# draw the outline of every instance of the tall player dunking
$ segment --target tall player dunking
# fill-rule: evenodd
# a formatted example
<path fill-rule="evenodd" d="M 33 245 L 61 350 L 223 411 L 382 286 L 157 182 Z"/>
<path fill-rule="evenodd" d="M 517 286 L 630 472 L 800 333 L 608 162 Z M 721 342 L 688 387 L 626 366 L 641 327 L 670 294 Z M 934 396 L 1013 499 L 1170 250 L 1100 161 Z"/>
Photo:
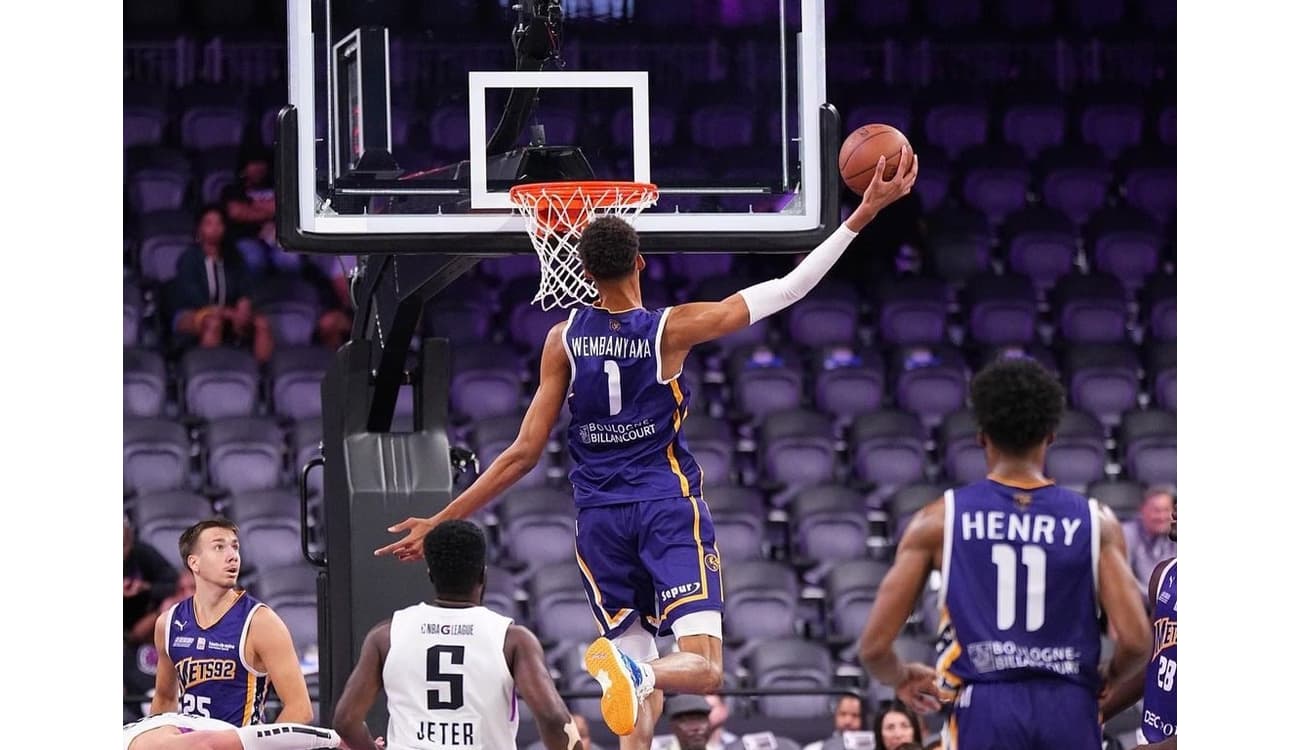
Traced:
<path fill-rule="evenodd" d="M 1109 509 L 1072 491 L 1056 487 L 1043 473 L 1047 450 L 1065 407 L 1064 392 L 1055 378 L 1032 359 L 995 362 L 972 380 L 971 398 L 989 471 L 989 478 L 949 492 L 917 513 L 901 540 L 894 564 L 882 582 L 862 638 L 861 659 L 873 677 L 894 687 L 903 700 L 918 711 L 936 711 L 941 696 L 956 702 L 944 736 L 948 750 L 1095 750 L 1102 744 L 1099 717 L 1101 614 L 1108 616 L 1117 636 L 1109 673 L 1115 684 L 1141 672 L 1150 644 L 1142 606 L 1125 555 L 1121 526 Z M 949 641 L 936 669 L 924 664 L 903 664 L 891 647 L 933 570 L 941 571 L 940 615 Z"/>
<path fill-rule="evenodd" d="M 525 475 L 538 461 L 567 394 L 572 420 L 567 437 L 574 464 L 570 477 L 578 510 L 576 551 L 592 611 L 603 635 L 586 651 L 586 668 L 602 684 L 602 714 L 624 750 L 648 747 L 662 704 L 662 691 L 708 694 L 722 683 L 721 565 L 708 508 L 702 499 L 702 476 L 680 432 L 690 404 L 690 392 L 678 378 L 691 347 L 732 333 L 781 310 L 803 297 L 823 278 L 854 237 L 883 208 L 908 193 L 917 178 L 917 158 L 909 171 L 883 182 L 881 167 L 850 218 L 786 276 L 749 287 L 720 302 L 692 303 L 651 311 L 643 308 L 638 274 L 645 268 L 636 232 L 619 218 L 600 218 L 588 225 L 577 247 L 585 270 L 600 294 L 596 306 L 578 309 L 549 332 L 542 354 L 539 384 L 515 442 L 462 494 L 432 519 L 410 518 L 389 530 L 409 532 L 405 538 L 376 552 L 410 560 L 419 559 L 421 538 L 441 520 L 467 518 Z M 672 632 L 680 651 L 659 658 L 654 635 Z M 639 708 L 650 697 L 649 712 Z"/>
<path fill-rule="evenodd" d="M 313 713 L 306 685 L 288 628 L 274 612 L 235 585 L 241 568 L 236 524 L 224 519 L 209 519 L 195 524 L 180 535 L 179 547 L 182 561 L 195 577 L 195 594 L 161 613 L 154 628 L 159 663 L 150 715 L 175 711 L 193 717 L 213 718 L 237 726 L 261 723 L 263 704 L 270 681 L 283 705 L 277 721 L 304 724 L 312 720 Z"/>

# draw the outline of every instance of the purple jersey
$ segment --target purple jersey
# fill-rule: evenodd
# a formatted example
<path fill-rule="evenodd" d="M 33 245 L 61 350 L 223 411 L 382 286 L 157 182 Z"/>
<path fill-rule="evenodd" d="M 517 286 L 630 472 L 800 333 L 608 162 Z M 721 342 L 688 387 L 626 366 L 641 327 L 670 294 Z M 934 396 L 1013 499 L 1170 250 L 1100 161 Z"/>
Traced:
<path fill-rule="evenodd" d="M 1147 670 L 1143 702 L 1142 733 L 1147 742 L 1155 742 L 1176 735 L 1177 655 L 1177 560 L 1173 559 L 1163 570 L 1157 585 L 1153 616 L 1153 651 Z"/>
<path fill-rule="evenodd" d="M 1013 682 L 1052 678 L 1083 685 L 1094 695 L 1099 687 L 1100 628 L 1097 580 L 1100 527 L 1096 503 L 1074 492 L 1051 485 L 1023 489 L 988 479 L 946 493 L 942 587 L 940 597 L 943 618 L 952 638 L 938 664 L 942 680 L 954 691 L 964 684 Z"/>
<path fill-rule="evenodd" d="M 216 623 L 206 628 L 201 628 L 194 617 L 193 597 L 178 602 L 167 614 L 164 644 L 176 670 L 180 689 L 179 712 L 186 715 L 217 719 L 239 726 L 261 723 L 267 684 L 267 675 L 253 669 L 245 660 L 246 640 L 254 612 L 264 605 L 245 592 L 240 592 L 238 599 Z"/>
<path fill-rule="evenodd" d="M 701 473 L 680 432 L 689 405 L 690 393 L 680 378 L 662 379 L 659 345 L 670 308 L 652 311 L 640 308 L 614 313 L 601 308 L 574 308 L 562 334 L 571 372 L 569 406 L 572 418 L 568 430 L 568 443 L 574 466 L 570 474 L 576 505 L 583 508 L 651 500 L 700 497 Z"/>

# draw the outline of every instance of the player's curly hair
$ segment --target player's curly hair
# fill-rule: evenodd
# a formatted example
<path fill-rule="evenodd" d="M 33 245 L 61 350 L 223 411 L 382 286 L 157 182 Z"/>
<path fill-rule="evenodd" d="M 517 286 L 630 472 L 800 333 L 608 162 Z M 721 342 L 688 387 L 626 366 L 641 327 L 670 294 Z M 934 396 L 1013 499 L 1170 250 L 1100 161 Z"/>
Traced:
<path fill-rule="evenodd" d="M 618 217 L 608 216 L 595 219 L 585 229 L 578 244 L 578 252 L 584 268 L 593 279 L 602 281 L 622 278 L 633 272 L 636 258 L 639 252 L 639 237 L 630 224 Z"/>
<path fill-rule="evenodd" d="M 430 579 L 439 595 L 462 597 L 470 595 L 476 585 L 484 581 L 486 557 L 486 542 L 484 533 L 475 523 L 462 520 L 451 520 L 440 523 L 423 539 L 423 553 L 429 572 Z"/>
<path fill-rule="evenodd" d="M 1024 455 L 1047 439 L 1058 428 L 1065 406 L 1065 394 L 1059 380 L 1032 358 L 995 361 L 977 374 L 971 384 L 971 396 L 976 420 L 981 430 L 996 448 L 1008 454 L 1019 456 Z"/>

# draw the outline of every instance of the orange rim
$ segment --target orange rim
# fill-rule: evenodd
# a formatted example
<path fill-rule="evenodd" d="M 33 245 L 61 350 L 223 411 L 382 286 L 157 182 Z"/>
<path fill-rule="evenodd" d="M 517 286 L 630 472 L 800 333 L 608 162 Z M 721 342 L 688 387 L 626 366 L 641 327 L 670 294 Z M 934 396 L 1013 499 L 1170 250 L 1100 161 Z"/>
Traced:
<path fill-rule="evenodd" d="M 579 222 L 583 222 L 586 212 L 591 209 L 643 208 L 647 200 L 657 196 L 657 188 L 654 184 L 628 181 L 559 181 L 524 184 L 512 187 L 509 191 L 510 199 L 522 212 L 534 211 L 539 233 L 553 230 L 562 224 L 573 227 Z"/>

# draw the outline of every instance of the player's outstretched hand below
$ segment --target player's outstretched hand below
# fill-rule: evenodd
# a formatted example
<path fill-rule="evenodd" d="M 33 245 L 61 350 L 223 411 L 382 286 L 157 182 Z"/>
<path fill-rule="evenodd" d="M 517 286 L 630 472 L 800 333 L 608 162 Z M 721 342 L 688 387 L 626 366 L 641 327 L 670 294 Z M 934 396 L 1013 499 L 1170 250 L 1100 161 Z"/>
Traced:
<path fill-rule="evenodd" d="M 928 714 L 939 710 L 941 706 L 940 693 L 937 684 L 937 672 L 932 668 L 920 663 L 908 663 L 903 666 L 903 676 L 894 688 L 898 699 L 918 714 Z"/>
<path fill-rule="evenodd" d="M 906 173 L 898 171 L 891 180 L 883 180 L 885 156 L 879 158 L 874 178 L 863 192 L 861 204 L 844 223 L 854 232 L 860 232 L 882 209 L 910 193 L 916 181 L 919 168 L 919 160 L 909 145 L 904 145 L 904 155 L 900 159 L 900 164 L 907 163 L 910 155 L 910 167 Z"/>
<path fill-rule="evenodd" d="M 442 520 L 435 516 L 431 519 L 411 517 L 387 529 L 390 533 L 409 532 L 403 539 L 376 550 L 375 556 L 393 555 L 401 562 L 409 562 L 423 559 L 422 540 Z"/>

